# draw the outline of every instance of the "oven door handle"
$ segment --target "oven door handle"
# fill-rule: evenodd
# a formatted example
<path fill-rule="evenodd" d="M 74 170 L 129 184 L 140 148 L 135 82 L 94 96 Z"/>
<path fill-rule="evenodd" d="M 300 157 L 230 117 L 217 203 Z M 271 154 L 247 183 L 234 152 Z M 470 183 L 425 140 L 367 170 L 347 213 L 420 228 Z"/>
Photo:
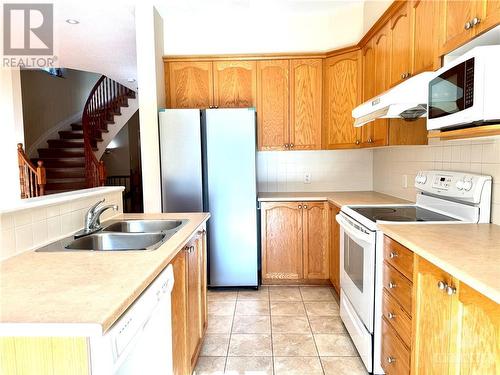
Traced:
<path fill-rule="evenodd" d="M 373 242 L 371 239 L 371 235 L 360 231 L 353 228 L 351 224 L 346 220 L 345 220 L 341 214 L 337 214 L 339 215 L 336 215 L 336 220 L 345 232 L 352 238 L 365 243 L 369 243 L 369 244 Z"/>

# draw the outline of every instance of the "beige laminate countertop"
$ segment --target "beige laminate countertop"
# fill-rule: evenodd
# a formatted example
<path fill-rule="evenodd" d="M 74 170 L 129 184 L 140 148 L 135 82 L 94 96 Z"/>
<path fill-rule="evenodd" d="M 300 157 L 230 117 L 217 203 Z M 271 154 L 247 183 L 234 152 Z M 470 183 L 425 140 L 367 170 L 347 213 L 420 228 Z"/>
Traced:
<path fill-rule="evenodd" d="M 38 252 L 30 251 L 8 259 L 0 263 L 0 335 L 17 334 L 16 329 L 27 332 L 41 332 L 45 335 L 50 335 L 51 329 L 61 334 L 74 336 L 79 335 L 83 336 L 101 334 L 107 331 L 110 327 L 168 264 L 191 237 L 208 219 L 210 215 L 205 213 L 167 214 L 121 214 L 111 219 L 189 219 L 189 222 L 160 247 L 154 251 L 94 252 L 88 251 L 72 252 L 68 251 L 54 252 Z"/>
<path fill-rule="evenodd" d="M 349 191 L 347 192 L 271 192 L 259 193 L 258 200 L 262 202 L 269 201 L 328 201 L 339 207 L 351 204 L 400 204 L 411 203 L 408 201 L 388 195 L 372 191 Z"/>
<path fill-rule="evenodd" d="M 378 227 L 387 235 L 453 276 L 494 301 L 500 304 L 500 226 L 492 224 L 385 224 Z"/>

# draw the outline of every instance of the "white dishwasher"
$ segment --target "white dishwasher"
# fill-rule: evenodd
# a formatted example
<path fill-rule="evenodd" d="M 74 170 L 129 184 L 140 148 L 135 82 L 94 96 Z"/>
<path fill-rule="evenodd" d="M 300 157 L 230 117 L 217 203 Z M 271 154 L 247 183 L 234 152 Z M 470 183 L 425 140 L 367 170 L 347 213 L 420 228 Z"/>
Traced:
<path fill-rule="evenodd" d="M 173 371 L 172 358 L 171 298 L 171 293 L 174 282 L 173 269 L 170 264 L 150 285 L 104 335 L 100 337 L 90 337 L 91 370 L 93 375 L 134 375 L 138 374 L 159 375 L 171 375 Z"/>

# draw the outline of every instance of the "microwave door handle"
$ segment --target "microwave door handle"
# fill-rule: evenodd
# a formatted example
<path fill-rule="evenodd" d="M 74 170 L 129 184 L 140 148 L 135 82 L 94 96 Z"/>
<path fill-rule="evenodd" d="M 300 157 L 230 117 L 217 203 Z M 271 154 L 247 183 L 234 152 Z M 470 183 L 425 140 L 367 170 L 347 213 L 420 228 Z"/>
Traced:
<path fill-rule="evenodd" d="M 356 239 L 359 241 L 370 244 L 372 242 L 369 235 L 359 231 L 352 229 L 352 227 L 342 216 L 338 215 L 337 214 L 336 219 L 337 221 L 348 235 L 354 239 Z"/>

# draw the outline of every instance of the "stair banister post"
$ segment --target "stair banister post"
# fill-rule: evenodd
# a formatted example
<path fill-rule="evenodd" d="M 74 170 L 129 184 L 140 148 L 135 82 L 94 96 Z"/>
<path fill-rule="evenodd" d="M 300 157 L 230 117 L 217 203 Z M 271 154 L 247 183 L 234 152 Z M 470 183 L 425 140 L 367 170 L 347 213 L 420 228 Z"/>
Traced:
<path fill-rule="evenodd" d="M 99 160 L 99 167 L 98 171 L 99 175 L 99 186 L 104 186 L 106 181 L 106 168 L 103 160 Z"/>
<path fill-rule="evenodd" d="M 38 159 L 36 172 L 37 176 L 37 183 L 39 187 L 39 195 L 42 196 L 45 194 L 46 176 L 46 170 L 44 166 L 43 165 L 43 161 Z"/>

